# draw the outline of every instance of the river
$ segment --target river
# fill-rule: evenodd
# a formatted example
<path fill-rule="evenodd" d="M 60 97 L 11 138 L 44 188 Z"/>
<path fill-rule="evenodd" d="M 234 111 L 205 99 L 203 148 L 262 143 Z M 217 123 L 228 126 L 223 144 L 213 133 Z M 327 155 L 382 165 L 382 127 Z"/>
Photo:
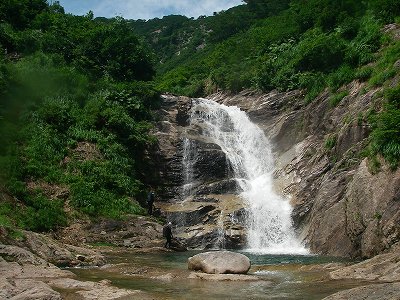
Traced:
<path fill-rule="evenodd" d="M 338 291 L 366 284 L 359 281 L 330 280 L 326 266 L 345 262 L 337 258 L 314 256 L 284 255 L 257 255 L 249 253 L 243 253 L 251 259 L 252 266 L 248 274 L 259 279 L 254 281 L 213 281 L 188 278 L 191 272 L 187 268 L 187 258 L 197 253 L 193 251 L 176 253 L 171 252 L 163 253 L 137 253 L 115 249 L 106 253 L 109 264 L 100 268 L 88 268 L 70 269 L 77 275 L 79 280 L 101 281 L 105 279 L 110 280 L 112 285 L 122 288 L 133 290 L 140 290 L 145 292 L 149 295 L 149 299 L 188 299 L 192 300 L 205 299 L 321 299 Z"/>

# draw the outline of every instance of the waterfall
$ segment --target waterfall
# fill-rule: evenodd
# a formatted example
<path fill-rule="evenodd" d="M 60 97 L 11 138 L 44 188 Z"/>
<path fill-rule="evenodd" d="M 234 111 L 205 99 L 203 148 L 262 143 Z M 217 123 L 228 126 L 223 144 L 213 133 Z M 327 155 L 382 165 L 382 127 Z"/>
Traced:
<path fill-rule="evenodd" d="M 253 252 L 281 254 L 285 253 L 302 254 L 308 253 L 296 238 L 292 227 L 291 216 L 292 209 L 288 200 L 274 192 L 272 173 L 274 169 L 274 162 L 270 143 L 260 128 L 251 122 L 246 114 L 237 107 L 228 107 L 207 99 L 193 99 L 190 122 L 200 127 L 203 135 L 221 147 L 232 167 L 235 178 L 242 191 L 240 195 L 244 200 L 248 214 L 247 221 L 248 249 Z"/>
<path fill-rule="evenodd" d="M 184 183 L 182 187 L 182 191 L 181 193 L 182 199 L 185 199 L 192 194 L 193 184 L 194 186 L 193 171 L 193 167 L 196 162 L 197 158 L 197 150 L 189 138 L 185 137 L 183 140 L 183 177 Z"/>

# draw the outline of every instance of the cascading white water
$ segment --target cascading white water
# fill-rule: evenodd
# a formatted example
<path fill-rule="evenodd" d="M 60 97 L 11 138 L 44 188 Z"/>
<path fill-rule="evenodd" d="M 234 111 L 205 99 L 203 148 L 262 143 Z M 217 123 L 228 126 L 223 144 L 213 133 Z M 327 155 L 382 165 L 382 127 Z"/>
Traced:
<path fill-rule="evenodd" d="M 191 123 L 201 127 L 203 135 L 209 138 L 215 143 L 219 145 L 226 155 L 233 169 L 237 181 L 242 191 L 241 196 L 248 206 L 248 249 L 253 252 L 283 254 L 291 253 L 296 254 L 303 254 L 307 253 L 306 249 L 299 243 L 294 234 L 291 221 L 291 207 L 288 200 L 276 194 L 273 189 L 272 173 L 274 166 L 270 143 L 261 129 L 251 122 L 245 112 L 236 107 L 228 107 L 207 99 L 195 99 L 192 104 Z"/>
<path fill-rule="evenodd" d="M 182 186 L 182 190 L 181 195 L 183 200 L 184 199 L 191 195 L 194 182 L 193 181 L 193 167 L 196 162 L 197 158 L 197 150 L 194 146 L 189 138 L 184 138 L 183 143 L 183 175 L 184 185 Z"/>

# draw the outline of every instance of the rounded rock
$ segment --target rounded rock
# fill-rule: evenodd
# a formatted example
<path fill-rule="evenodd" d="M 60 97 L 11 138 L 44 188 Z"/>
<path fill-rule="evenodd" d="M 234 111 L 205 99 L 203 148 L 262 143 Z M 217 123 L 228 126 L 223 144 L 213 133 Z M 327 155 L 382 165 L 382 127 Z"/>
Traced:
<path fill-rule="evenodd" d="M 250 261 L 248 257 L 242 254 L 229 251 L 211 251 L 209 252 L 201 253 L 193 256 L 188 259 L 188 269 L 196 271 L 199 270 L 205 273 L 212 274 L 247 274 L 251 266 Z"/>

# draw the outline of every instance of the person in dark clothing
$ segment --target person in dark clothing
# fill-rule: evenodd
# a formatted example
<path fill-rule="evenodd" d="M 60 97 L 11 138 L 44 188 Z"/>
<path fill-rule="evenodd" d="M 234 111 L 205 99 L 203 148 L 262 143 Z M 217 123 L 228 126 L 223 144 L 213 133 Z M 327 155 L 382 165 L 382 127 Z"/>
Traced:
<path fill-rule="evenodd" d="M 173 236 L 172 233 L 172 223 L 170 222 L 164 226 L 163 229 L 163 235 L 166 239 L 165 248 L 170 248 L 171 246 L 171 241 Z"/>
<path fill-rule="evenodd" d="M 151 215 L 153 214 L 153 207 L 155 198 L 155 194 L 153 190 L 151 190 L 148 194 L 147 202 L 148 210 L 148 214 Z"/>

